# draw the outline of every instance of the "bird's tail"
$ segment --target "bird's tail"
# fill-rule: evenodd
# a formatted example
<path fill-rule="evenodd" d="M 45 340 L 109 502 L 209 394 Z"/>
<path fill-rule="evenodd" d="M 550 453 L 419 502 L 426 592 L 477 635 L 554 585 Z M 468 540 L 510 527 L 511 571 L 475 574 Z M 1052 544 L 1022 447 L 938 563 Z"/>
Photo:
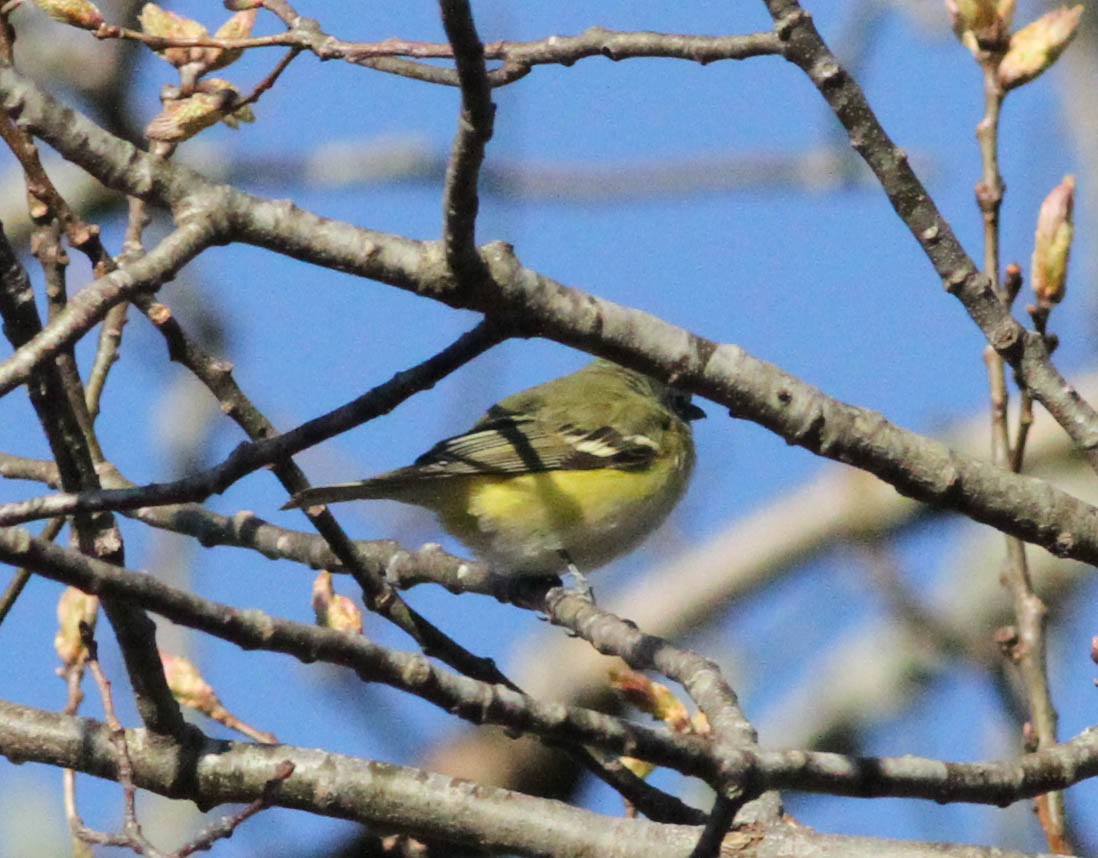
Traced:
<path fill-rule="evenodd" d="M 295 494 L 292 499 L 283 505 L 282 509 L 291 509 L 351 500 L 384 498 L 389 496 L 385 488 L 385 481 L 365 480 L 310 488 Z"/>
<path fill-rule="evenodd" d="M 364 480 L 309 488 L 295 494 L 291 500 L 283 505 L 282 509 L 304 508 L 309 506 L 354 500 L 387 499 L 431 507 L 434 493 L 424 484 L 436 481 L 425 480 L 421 469 L 411 466 L 398 469 Z"/>

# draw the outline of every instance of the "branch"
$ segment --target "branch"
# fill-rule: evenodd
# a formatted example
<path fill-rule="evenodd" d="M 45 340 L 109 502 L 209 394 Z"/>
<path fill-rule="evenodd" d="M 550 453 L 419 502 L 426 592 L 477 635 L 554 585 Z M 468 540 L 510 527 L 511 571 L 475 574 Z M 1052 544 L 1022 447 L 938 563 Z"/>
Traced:
<path fill-rule="evenodd" d="M 286 559 L 318 570 L 325 569 L 335 573 L 348 573 L 325 540 L 317 535 L 276 525 L 245 509 L 227 517 L 195 503 L 184 503 L 139 508 L 123 512 L 127 516 L 156 528 L 192 537 L 204 547 L 227 546 L 252 550 L 269 559 Z M 439 584 L 455 594 L 473 593 L 496 595 L 500 580 L 482 563 L 450 554 L 433 544 L 414 550 L 406 549 L 394 540 L 355 540 L 353 546 L 358 564 L 387 579 L 401 590 L 427 583 Z M 58 484 L 57 468 L 55 462 L 0 453 L 0 477 Z M 106 489 L 130 489 L 136 487 L 109 463 L 99 466 L 101 482 Z"/>
<path fill-rule="evenodd" d="M 306 261 L 377 280 L 453 306 L 492 314 L 517 335 L 539 335 L 633 366 L 728 407 L 735 416 L 746 418 L 813 452 L 869 471 L 912 498 L 963 514 L 1063 556 L 1098 564 L 1098 510 L 1036 479 L 1008 473 L 889 423 L 879 414 L 831 399 L 814 387 L 733 345 L 719 345 L 646 314 L 568 287 L 522 266 L 508 246 L 496 242 L 480 250 L 492 279 L 473 292 L 460 289 L 449 274 L 440 246 L 324 219 L 283 202 L 274 202 L 210 183 L 193 171 L 156 162 L 56 102 L 14 71 L 0 68 L 0 107 L 21 106 L 21 120 L 61 152 L 119 190 L 190 211 L 213 205 L 212 194 L 234 238 Z M 152 502 L 158 495 L 151 491 L 140 501 L 120 496 L 81 499 L 82 504 L 132 508 Z M 27 507 L 8 506 L 20 515 L 2 519 L 9 523 L 34 517 Z M 52 508 L 78 508 L 70 497 Z M 129 152 L 125 163 L 101 163 Z M 161 495 L 160 502 L 193 498 Z M 26 376 L 15 371 L 6 377 L 21 382 Z M 241 447 L 241 458 L 255 454 Z"/>
<path fill-rule="evenodd" d="M 1013 318 L 988 279 L 977 269 L 909 164 L 906 153 L 892 142 L 875 116 L 858 84 L 844 69 L 820 37 L 811 17 L 795 0 L 765 0 L 783 44 L 783 56 L 806 72 L 845 128 L 852 145 L 876 175 L 899 217 L 908 227 L 941 278 L 946 289 L 960 300 L 994 349 L 1024 381 L 1024 387 L 1041 403 L 1074 441 L 1094 469 L 1098 470 L 1098 414 L 1061 375 L 1053 363 L 1042 334 L 1027 330 Z"/>
<path fill-rule="evenodd" d="M 574 745 L 591 745 L 614 754 L 626 753 L 699 777 L 713 777 L 715 769 L 707 742 L 698 738 L 672 734 L 634 724 L 590 710 L 535 700 L 508 688 L 453 674 L 434 665 L 422 656 L 380 646 L 362 636 L 272 617 L 254 609 L 246 611 L 204 599 L 164 584 L 151 575 L 117 567 L 33 537 L 19 528 L 0 529 L 0 557 L 4 562 L 23 563 L 45 577 L 75 586 L 87 593 L 122 598 L 180 624 L 236 644 L 244 649 L 285 653 L 307 663 L 317 661 L 350 667 L 365 681 L 382 683 L 422 698 L 475 724 L 497 724 Z"/>
<path fill-rule="evenodd" d="M 584 58 L 603 57 L 616 61 L 634 58 L 670 58 L 706 64 L 724 60 L 739 60 L 781 53 L 781 43 L 773 32 L 726 36 L 705 36 L 639 31 L 616 31 L 593 26 L 574 36 L 554 36 L 526 42 L 498 41 L 484 45 L 483 56 L 504 62 L 502 66 L 486 73 L 486 82 L 493 87 L 505 86 L 526 76 L 534 65 L 548 64 L 570 66 Z M 391 38 L 376 42 L 349 42 L 326 33 L 316 20 L 300 16 L 285 3 L 280 14 L 288 29 L 284 33 L 243 39 L 193 38 L 165 38 L 104 24 L 95 34 L 98 38 L 140 41 L 156 51 L 169 47 L 217 47 L 227 50 L 280 46 L 309 51 L 322 60 L 340 59 L 369 68 L 439 85 L 461 86 L 461 72 L 403 58 L 454 58 L 458 52 L 451 43 L 437 43 Z"/>
<path fill-rule="evenodd" d="M 615 754 L 625 753 L 705 780 L 717 788 L 735 784 L 749 794 L 785 789 L 858 797 L 901 797 L 1004 806 L 1015 801 L 1070 786 L 1098 774 L 1098 730 L 1087 730 L 1067 742 L 1005 762 L 954 763 L 912 756 L 893 758 L 861 758 L 832 753 L 725 748 L 695 737 L 654 730 L 582 708 L 540 702 L 513 691 L 449 673 L 419 656 L 381 647 L 359 636 L 271 617 L 257 610 L 240 611 L 168 586 L 148 574 L 125 570 L 35 538 L 20 529 L 0 529 L 0 561 L 27 566 L 45 577 L 75 586 L 91 594 L 120 597 L 174 621 L 250 649 L 280 652 L 308 661 L 320 661 L 352 667 L 364 681 L 375 681 L 409 692 L 473 723 L 495 723 L 557 741 L 590 745 Z"/>
<path fill-rule="evenodd" d="M 499 341 L 499 331 L 490 325 L 482 322 L 439 353 L 383 383 L 348 403 L 283 434 L 262 441 L 240 444 L 220 465 L 170 483 L 156 484 L 137 489 L 102 490 L 75 494 L 62 494 L 6 505 L 0 523 L 9 524 L 41 517 L 44 511 L 51 518 L 54 511 L 65 509 L 65 514 L 108 509 L 121 511 L 201 499 L 224 490 L 242 477 L 388 412 L 414 394 L 430 388 L 438 381 Z M 242 405 L 241 400 L 229 400 L 235 405 Z M 225 392 L 236 391 L 232 384 Z M 368 593 L 377 586 L 368 584 Z M 346 556 L 343 563 L 350 565 Z"/>
<path fill-rule="evenodd" d="M 686 858 L 699 838 L 700 828 L 659 824 L 637 819 L 611 818 L 549 800 L 482 785 L 473 791 L 465 781 L 413 768 L 287 745 L 270 746 L 208 740 L 189 750 L 142 730 L 130 730 L 125 737 L 133 750 L 134 780 L 139 787 L 174 798 L 189 798 L 204 808 L 224 803 L 247 803 L 262 797 L 266 786 L 287 760 L 295 769 L 269 798 L 269 805 L 299 809 L 449 843 L 470 845 L 493 851 L 545 856 L 612 854 L 618 858 Z M 108 728 L 95 720 L 63 715 L 0 700 L 0 752 L 11 759 L 64 766 L 116 781 L 117 763 Z M 819 834 L 806 827 L 784 824 L 729 833 L 723 847 L 745 858 L 762 858 L 773 854 L 812 855 L 824 858 L 1024 858 L 1023 853 L 1006 850 Z"/>
<path fill-rule="evenodd" d="M 95 455 L 98 451 L 85 407 L 84 393 L 74 366 L 70 361 L 70 380 L 65 379 L 61 360 L 49 360 L 33 366 L 28 386 L 30 399 L 51 449 L 63 487 L 70 491 L 95 490 L 100 486 L 95 470 Z M 102 605 L 115 631 L 142 719 L 152 730 L 180 736 L 187 727 L 168 687 L 158 655 L 153 623 L 142 610 L 124 602 L 105 598 Z M 7 337 L 17 349 L 42 337 L 42 329 L 28 275 L 0 228 L 0 312 Z M 92 516 L 78 515 L 72 525 L 82 552 L 120 564 L 124 559 L 123 543 L 113 516 L 106 514 Z M 59 267 L 53 272 L 60 278 Z"/>
<path fill-rule="evenodd" d="M 145 256 L 99 279 L 70 298 L 65 308 L 28 342 L 0 364 L 0 397 L 26 382 L 35 367 L 50 359 L 75 342 L 105 317 L 112 307 L 143 291 L 154 291 L 215 240 L 215 231 L 209 221 L 203 218 L 188 221 L 164 238 L 157 247 Z"/>
<path fill-rule="evenodd" d="M 715 663 L 659 637 L 641 632 L 634 623 L 597 608 L 590 600 L 576 597 L 563 588 L 555 587 L 539 600 L 551 622 L 568 629 L 591 644 L 598 653 L 619 656 L 634 670 L 653 670 L 679 683 L 705 716 L 712 731 L 713 753 L 718 757 L 735 754 L 740 748 L 758 748 L 757 733 L 740 706 L 737 696 Z M 731 825 L 741 807 L 760 797 L 749 785 L 738 782 L 722 785 L 704 836 L 699 842 L 695 858 L 708 855 Z M 776 822 L 782 815 L 777 795 L 758 803 L 751 816 L 756 821 Z"/>
<path fill-rule="evenodd" d="M 493 103 L 485 65 L 484 50 L 476 30 L 468 0 L 440 0 L 440 9 L 445 29 L 452 46 L 461 90 L 462 106 L 447 165 L 443 199 L 444 224 L 443 234 L 447 263 L 454 274 L 467 288 L 485 277 L 484 266 L 476 250 L 475 231 L 479 201 L 477 187 L 487 145 L 492 136 L 495 107 Z"/>

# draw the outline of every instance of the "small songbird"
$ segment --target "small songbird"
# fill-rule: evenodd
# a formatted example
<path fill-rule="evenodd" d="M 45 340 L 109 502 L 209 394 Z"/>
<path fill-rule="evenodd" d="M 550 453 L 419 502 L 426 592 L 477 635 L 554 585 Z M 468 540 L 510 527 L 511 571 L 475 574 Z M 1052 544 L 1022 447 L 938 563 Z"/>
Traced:
<path fill-rule="evenodd" d="M 434 512 L 443 528 L 468 546 L 499 575 L 551 575 L 567 569 L 589 571 L 632 549 L 659 526 L 683 495 L 696 459 L 690 421 L 706 416 L 690 396 L 648 376 L 600 358 L 576 372 L 507 397 L 495 405 L 465 433 L 440 441 L 411 465 L 359 481 L 307 489 L 296 494 L 284 509 L 360 499 L 389 499 L 424 507 Z"/>

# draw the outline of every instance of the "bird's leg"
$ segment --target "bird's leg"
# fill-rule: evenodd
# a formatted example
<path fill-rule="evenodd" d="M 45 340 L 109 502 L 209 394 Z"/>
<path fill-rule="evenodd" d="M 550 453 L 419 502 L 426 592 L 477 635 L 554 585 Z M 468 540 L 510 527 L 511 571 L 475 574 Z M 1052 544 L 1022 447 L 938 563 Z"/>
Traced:
<path fill-rule="evenodd" d="M 578 597 L 594 605 L 595 599 L 593 590 L 585 574 L 581 572 L 575 564 L 566 550 L 560 548 L 559 553 L 561 559 L 567 563 L 565 573 L 571 577 L 574 586 L 567 589 L 570 594 Z"/>

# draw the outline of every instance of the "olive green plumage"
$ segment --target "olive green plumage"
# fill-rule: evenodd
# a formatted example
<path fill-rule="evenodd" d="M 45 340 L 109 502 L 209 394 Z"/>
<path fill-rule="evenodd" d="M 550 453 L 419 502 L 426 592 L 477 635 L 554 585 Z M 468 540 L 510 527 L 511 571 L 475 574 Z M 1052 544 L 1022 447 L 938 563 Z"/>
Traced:
<path fill-rule="evenodd" d="M 466 432 L 439 442 L 411 465 L 361 481 L 308 489 L 296 495 L 287 508 L 358 499 L 390 499 L 434 510 L 444 528 L 468 545 L 502 574 L 544 574 L 563 570 L 570 562 L 582 569 L 591 569 L 632 548 L 663 521 L 685 491 L 694 463 L 695 453 L 689 421 L 704 416 L 687 395 L 645 375 L 601 359 L 569 375 L 536 386 L 501 400 Z"/>

